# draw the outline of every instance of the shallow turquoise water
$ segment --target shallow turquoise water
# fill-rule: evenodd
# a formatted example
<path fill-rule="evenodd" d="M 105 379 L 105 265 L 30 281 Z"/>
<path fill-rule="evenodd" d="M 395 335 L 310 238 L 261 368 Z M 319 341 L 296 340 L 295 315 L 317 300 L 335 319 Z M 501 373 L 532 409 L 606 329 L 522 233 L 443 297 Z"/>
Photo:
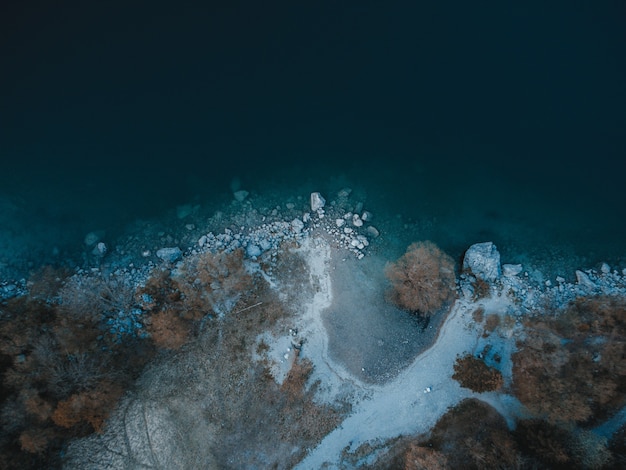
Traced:
<path fill-rule="evenodd" d="M 602 260 L 623 268 L 626 254 L 626 215 L 624 189 L 626 170 L 626 40 L 625 13 L 618 2 L 529 2 L 478 6 L 455 1 L 432 4 L 400 1 L 388 5 L 326 2 L 270 8 L 251 3 L 172 9 L 152 1 L 149 8 L 129 8 L 127 3 L 54 10 L 44 4 L 7 10 L 0 51 L 5 61 L 0 87 L 0 265 L 29 270 L 39 264 L 81 258 L 85 233 L 104 229 L 111 244 L 133 221 L 159 218 L 179 204 L 197 202 L 217 208 L 230 200 L 229 185 L 238 176 L 246 190 L 294 195 L 317 189 L 330 195 L 341 184 L 358 187 L 380 223 L 388 224 L 390 256 L 413 239 L 431 238 L 458 258 L 472 242 L 491 240 L 499 246 L 505 262 L 531 262 L 554 266 L 554 272 L 592 266 Z"/>

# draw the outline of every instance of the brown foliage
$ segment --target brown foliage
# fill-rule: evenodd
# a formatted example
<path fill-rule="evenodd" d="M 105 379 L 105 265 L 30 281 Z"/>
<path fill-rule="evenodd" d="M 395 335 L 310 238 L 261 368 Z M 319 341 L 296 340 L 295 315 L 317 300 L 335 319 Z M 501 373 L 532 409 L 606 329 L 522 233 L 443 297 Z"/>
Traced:
<path fill-rule="evenodd" d="M 486 337 L 490 334 L 497 329 L 500 324 L 500 316 L 497 314 L 491 314 L 487 315 L 485 323 L 483 336 Z"/>
<path fill-rule="evenodd" d="M 42 428 L 31 428 L 22 432 L 19 437 L 19 441 L 21 449 L 32 454 L 43 454 L 47 449 L 49 445 L 49 442 L 52 436 L 50 429 Z"/>
<path fill-rule="evenodd" d="M 252 279 L 245 269 L 243 262 L 244 255 L 243 250 L 239 249 L 231 253 L 218 252 L 218 253 L 207 252 L 187 260 L 181 269 L 181 275 L 175 278 L 185 303 L 185 310 L 194 312 L 201 317 L 211 312 L 224 313 L 230 310 L 243 294 L 251 288 Z"/>
<path fill-rule="evenodd" d="M 626 311 L 623 299 L 598 297 L 587 299 L 579 299 L 553 318 L 543 321 L 534 321 L 527 326 L 527 338 L 518 343 L 518 350 L 513 356 L 513 388 L 520 401 L 540 417 L 545 417 L 552 422 L 569 421 L 581 423 L 608 416 L 626 403 Z"/>
<path fill-rule="evenodd" d="M 400 308 L 426 316 L 434 314 L 455 297 L 455 284 L 454 261 L 432 242 L 426 241 L 411 244 L 404 255 L 395 262 L 387 264 L 384 272 L 392 285 L 389 295 L 390 300 Z"/>
<path fill-rule="evenodd" d="M 61 274 L 47 268 L 34 275 L 30 282 L 30 295 L 11 299 L 0 305 L 0 352 L 10 360 L 3 367 L 3 399 L 0 447 L 1 461 L 21 462 L 16 468 L 43 468 L 41 461 L 48 462 L 56 461 L 56 456 L 64 440 L 100 429 L 110 409 L 114 407 L 123 387 L 140 366 L 137 359 L 138 354 L 133 354 L 133 361 L 123 357 L 128 348 L 133 348 L 136 344 L 114 344 L 103 339 L 102 323 L 103 313 L 131 307 L 130 286 L 111 278 L 73 277 L 62 282 Z M 73 424 L 69 429 L 56 423 Z M 22 453 L 11 443 L 19 443 Z"/>
<path fill-rule="evenodd" d="M 500 389 L 503 384 L 503 378 L 501 373 L 497 369 L 490 367 L 483 361 L 469 354 L 461 358 L 459 357 L 454 365 L 455 372 L 452 378 L 458 381 L 462 387 L 470 389 L 475 392 L 481 393 Z"/>
<path fill-rule="evenodd" d="M 446 456 L 439 451 L 413 443 L 414 444 L 410 444 L 405 456 L 404 470 L 445 470 L 450 468 Z"/>
<path fill-rule="evenodd" d="M 49 401 L 42 398 L 36 390 L 32 389 L 25 389 L 20 392 L 20 398 L 24 405 L 27 412 L 34 416 L 40 421 L 45 421 L 52 416 L 53 406 Z"/>
<path fill-rule="evenodd" d="M 174 312 L 170 311 L 163 311 L 153 314 L 150 318 L 150 322 L 147 326 L 147 329 L 150 334 L 152 339 L 157 347 L 169 349 L 178 349 L 188 341 L 190 332 L 191 322 L 180 317 Z"/>
<path fill-rule="evenodd" d="M 515 432 L 520 444 L 524 450 L 548 465 L 563 465 L 570 462 L 570 456 L 567 449 L 567 442 L 570 437 L 569 433 L 563 429 L 553 424 L 540 420 L 533 419 L 520 421 Z"/>
<path fill-rule="evenodd" d="M 442 416 L 433 429 L 427 445 L 439 453 L 444 455 L 450 468 L 479 469 L 514 468 L 520 459 L 515 441 L 509 432 L 505 421 L 497 411 L 490 406 L 475 399 L 466 399 Z"/>
<path fill-rule="evenodd" d="M 490 292 L 490 286 L 488 282 L 478 277 L 474 277 L 474 279 L 471 283 L 473 290 L 473 300 L 476 301 L 488 297 Z"/>
<path fill-rule="evenodd" d="M 281 387 L 281 391 L 286 394 L 289 400 L 293 400 L 300 399 L 304 396 L 306 383 L 313 370 L 313 365 L 309 359 L 300 360 L 297 358 L 293 363 L 291 368 Z"/>
<path fill-rule="evenodd" d="M 61 288 L 65 280 L 70 274 L 69 270 L 62 268 L 56 268 L 47 264 L 35 271 L 30 277 L 27 284 L 28 286 L 30 298 L 46 301 L 56 296 Z"/>
<path fill-rule="evenodd" d="M 59 426 L 66 428 L 70 428 L 82 423 L 89 423 L 95 432 L 101 432 L 104 423 L 112 408 L 123 392 L 122 388 L 118 384 L 104 382 L 96 389 L 87 391 L 72 395 L 69 399 L 59 402 L 52 416 L 53 422 Z"/>
<path fill-rule="evenodd" d="M 49 329 L 51 324 L 56 320 L 56 314 L 54 308 L 40 300 L 32 300 L 26 297 L 17 297 L 7 301 L 5 305 L 0 305 L 0 310 L 2 314 L 0 317 L 0 352 L 13 357 L 23 353 L 27 351 L 32 343 L 33 339 L 40 335 L 40 332 Z"/>

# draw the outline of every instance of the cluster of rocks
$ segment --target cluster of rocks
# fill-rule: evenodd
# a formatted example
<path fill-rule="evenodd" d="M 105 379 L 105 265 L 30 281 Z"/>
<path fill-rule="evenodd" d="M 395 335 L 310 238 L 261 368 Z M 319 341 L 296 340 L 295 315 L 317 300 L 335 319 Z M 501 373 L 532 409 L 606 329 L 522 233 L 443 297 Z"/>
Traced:
<path fill-rule="evenodd" d="M 247 191 L 237 188 L 233 193 L 233 213 L 216 212 L 210 220 L 202 219 L 200 205 L 179 206 L 176 211 L 176 220 L 188 222 L 180 229 L 187 237 L 166 236 L 162 226 L 155 227 L 152 242 L 174 243 L 145 247 L 147 237 L 134 235 L 122 252 L 117 245 L 110 250 L 104 242 L 104 231 L 89 232 L 84 239 L 84 245 L 92 256 L 100 261 L 110 259 L 113 274 L 125 277 L 138 285 L 148 277 L 151 270 L 160 263 L 175 264 L 185 256 L 191 256 L 204 252 L 232 251 L 242 249 L 249 260 L 257 261 L 266 255 L 275 256 L 284 241 L 298 241 L 316 231 L 322 231 L 331 238 L 335 245 L 351 252 L 359 259 L 364 257 L 372 240 L 380 235 L 379 230 L 372 224 L 373 216 L 355 196 L 350 188 L 342 189 L 328 202 L 320 192 L 312 192 L 308 201 L 300 197 L 272 207 L 256 207 L 257 202 Z M 545 280 L 538 270 L 526 269 L 520 264 L 501 264 L 500 254 L 492 242 L 474 244 L 466 251 L 458 284 L 460 295 L 469 298 L 476 298 L 476 280 L 487 283 L 491 292 L 513 296 L 521 307 L 520 311 L 536 311 L 548 301 L 552 304 L 563 305 L 579 296 L 598 295 L 626 295 L 626 269 L 621 272 L 612 269 L 605 263 L 597 270 L 576 271 L 576 282 L 567 282 L 564 277 L 558 276 L 553 280 Z M 19 281 L 0 281 L 0 300 L 25 294 L 27 290 L 27 282 L 23 279 Z M 115 329 L 122 331 L 140 319 L 121 320 L 121 316 L 134 316 L 128 312 L 123 315 L 119 312 L 107 320 Z M 102 270 L 102 266 L 76 270 L 76 276 L 89 276 Z M 222 225 L 221 231 L 202 232 L 201 226 L 208 227 Z M 141 251 L 139 255 L 127 255 L 132 248 Z M 142 265 L 136 262 L 138 257 L 145 259 Z M 114 258 L 121 253 L 127 258 Z M 195 217 L 193 224 L 187 219 Z"/>
<path fill-rule="evenodd" d="M 620 272 L 611 269 L 607 263 L 602 264 L 599 271 L 588 269 L 584 271 L 576 270 L 576 282 L 567 282 L 563 276 L 557 276 L 554 283 L 550 280 L 540 281 L 543 277 L 540 273 L 527 270 L 520 264 L 500 264 L 500 255 L 495 245 L 491 241 L 472 245 L 466 252 L 463 261 L 463 270 L 459 282 L 459 291 L 464 298 L 476 298 L 476 280 L 488 283 L 492 294 L 512 296 L 520 308 L 519 313 L 532 313 L 540 311 L 549 305 L 559 308 L 579 297 L 597 295 L 626 296 L 626 268 Z"/>
<path fill-rule="evenodd" d="M 370 243 L 369 239 L 379 236 L 379 231 L 370 223 L 373 217 L 372 213 L 363 209 L 363 205 L 360 201 L 352 205 L 346 204 L 351 192 L 348 187 L 339 191 L 337 198 L 328 204 L 320 192 L 313 192 L 310 196 L 310 210 L 288 220 L 278 220 L 264 222 L 255 227 L 242 225 L 237 229 L 225 228 L 223 232 L 217 234 L 210 232 L 199 236 L 196 245 L 189 250 L 190 254 L 196 254 L 207 251 L 222 251 L 229 252 L 243 248 L 247 257 L 255 261 L 265 253 L 275 253 L 283 241 L 300 239 L 312 231 L 320 229 L 332 237 L 336 244 L 353 253 L 359 259 L 363 258 Z M 183 256 L 183 252 L 178 246 L 161 248 L 156 251 L 157 257 L 164 261 L 172 263 L 177 261 Z M 243 202 L 248 195 L 244 197 L 240 194 L 236 201 Z"/>

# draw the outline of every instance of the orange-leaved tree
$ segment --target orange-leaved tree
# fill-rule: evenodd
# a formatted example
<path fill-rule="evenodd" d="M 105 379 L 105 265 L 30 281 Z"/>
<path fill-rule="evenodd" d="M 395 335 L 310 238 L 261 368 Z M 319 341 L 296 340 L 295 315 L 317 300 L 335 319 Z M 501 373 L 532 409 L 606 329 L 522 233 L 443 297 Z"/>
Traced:
<path fill-rule="evenodd" d="M 388 263 L 385 269 L 385 273 L 391 284 L 389 299 L 400 308 L 424 316 L 432 315 L 455 298 L 455 285 L 454 260 L 430 241 L 412 243 L 403 255 L 396 262 Z"/>

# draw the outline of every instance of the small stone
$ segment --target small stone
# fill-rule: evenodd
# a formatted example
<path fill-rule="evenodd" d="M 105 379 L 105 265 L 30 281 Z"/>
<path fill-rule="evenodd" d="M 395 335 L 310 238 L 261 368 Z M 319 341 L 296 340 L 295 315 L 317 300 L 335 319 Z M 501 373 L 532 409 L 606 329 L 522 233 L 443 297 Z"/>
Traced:
<path fill-rule="evenodd" d="M 195 225 L 193 224 L 186 224 L 185 227 L 188 231 L 191 231 L 195 229 Z"/>
<path fill-rule="evenodd" d="M 601 272 L 604 274 L 609 274 L 610 272 L 610 267 L 607 263 L 603 262 L 601 266 Z"/>
<path fill-rule="evenodd" d="M 364 221 L 369 222 L 371 221 L 373 216 L 371 212 L 367 211 L 364 211 L 361 216 L 361 219 Z"/>
<path fill-rule="evenodd" d="M 310 200 L 311 210 L 315 212 L 320 210 L 324 208 L 326 201 L 319 192 L 313 192 L 310 196 Z"/>
<path fill-rule="evenodd" d="M 204 247 L 206 245 L 207 241 L 207 237 L 206 235 L 202 235 L 198 240 L 198 242 L 197 242 L 200 247 Z"/>
<path fill-rule="evenodd" d="M 177 247 L 167 247 L 159 249 L 156 253 L 157 257 L 158 257 L 164 261 L 172 263 L 176 261 L 182 257 L 182 251 Z"/>
<path fill-rule="evenodd" d="M 337 218 L 335 221 L 337 227 L 341 227 L 345 224 L 345 220 L 342 218 Z"/>
<path fill-rule="evenodd" d="M 560 284 L 564 283 L 566 279 L 561 276 L 557 276 L 556 279 L 556 281 Z"/>
<path fill-rule="evenodd" d="M 246 249 L 246 252 L 249 257 L 254 258 L 260 256 L 262 252 L 261 251 L 260 247 L 254 244 L 249 244 Z"/>
<path fill-rule="evenodd" d="M 522 265 L 520 264 L 505 264 L 503 265 L 502 266 L 502 271 L 504 276 L 508 277 L 512 277 L 517 275 L 521 273 L 523 269 Z"/>
<path fill-rule="evenodd" d="M 338 197 L 342 198 L 346 198 L 351 194 L 352 190 L 351 188 L 342 188 L 338 193 Z"/>
<path fill-rule="evenodd" d="M 359 227 L 363 226 L 363 222 L 359 216 L 358 214 L 354 214 L 352 220 L 352 222 L 355 227 Z"/>
<path fill-rule="evenodd" d="M 295 204 L 293 203 L 288 203 L 287 202 L 286 207 L 289 210 L 293 210 L 295 208 Z"/>
<path fill-rule="evenodd" d="M 299 233 L 303 230 L 304 226 L 304 224 L 301 219 L 295 218 L 297 219 L 292 220 L 291 225 L 292 229 L 295 233 Z"/>
<path fill-rule="evenodd" d="M 345 227 L 343 231 L 344 231 L 345 234 L 349 234 L 353 233 L 353 229 L 349 227 Z"/>

